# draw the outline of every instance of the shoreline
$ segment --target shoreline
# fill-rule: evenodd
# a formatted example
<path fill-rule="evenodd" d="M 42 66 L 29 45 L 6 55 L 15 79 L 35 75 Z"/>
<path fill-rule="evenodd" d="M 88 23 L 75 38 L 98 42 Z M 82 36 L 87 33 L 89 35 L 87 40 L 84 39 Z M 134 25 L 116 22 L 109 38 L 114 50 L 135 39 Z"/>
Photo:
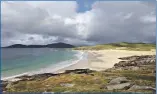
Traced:
<path fill-rule="evenodd" d="M 16 81 L 21 80 L 15 77 L 18 77 L 26 75 L 30 76 L 38 74 L 51 73 L 52 73 L 56 74 L 62 72 L 60 73 L 65 72 L 63 71 L 70 69 L 68 68 L 72 69 L 76 69 L 80 64 L 77 63 L 79 63 L 87 61 L 83 59 L 87 59 L 82 56 L 86 53 L 83 51 L 77 51 L 79 56 L 79 58 L 75 60 L 74 60 L 70 63 L 66 65 L 63 66 L 54 68 L 55 66 L 57 65 L 53 65 L 52 67 L 48 67 L 40 69 L 36 71 L 27 72 L 11 76 L 1 78 L 1 80 L 6 81 L 14 81 L 12 82 Z M 87 68 L 87 67 L 86 64 L 88 63 L 84 64 L 84 66 L 86 66 L 85 68 Z M 66 62 L 68 62 L 72 61 L 70 60 L 68 61 Z M 60 62 L 57 66 L 60 64 L 61 64 Z M 67 61 L 62 61 L 65 62 Z M 52 69 L 53 67 L 54 69 Z M 51 69 L 53 70 L 50 70 Z"/>
<path fill-rule="evenodd" d="M 140 56 L 136 56 L 122 57 L 120 59 L 125 61 L 121 62 L 121 61 L 114 65 L 114 67 L 104 71 L 96 71 L 88 69 L 80 69 L 68 70 L 63 73 L 54 74 L 52 73 L 47 73 L 29 76 L 25 75 L 26 76 L 17 77 L 21 80 L 13 82 L 7 81 L 2 81 L 2 88 L 3 92 L 10 92 L 14 91 L 21 92 L 25 91 L 32 92 L 30 91 L 35 92 L 40 90 L 42 92 L 66 92 L 67 90 L 70 92 L 76 91 L 83 92 L 86 90 L 83 88 L 88 88 L 89 93 L 90 92 L 94 91 L 113 92 L 116 88 L 117 92 L 142 92 L 149 92 L 155 94 L 152 92 L 156 92 L 155 85 L 156 78 L 155 76 L 156 70 L 155 65 L 156 67 L 156 55 L 144 55 Z M 100 62 L 102 61 L 98 60 L 96 60 Z M 95 60 L 93 57 L 92 60 L 94 59 Z M 99 56 L 101 55 L 96 55 Z"/>
<path fill-rule="evenodd" d="M 93 50 L 87 50 L 85 51 L 79 50 L 79 52 L 87 53 L 87 57 L 85 59 L 83 56 L 77 60 L 73 61 L 73 63 L 67 66 L 64 66 L 64 67 L 52 72 L 47 72 L 39 73 L 31 74 L 33 75 L 37 74 L 52 73 L 56 74 L 65 72 L 66 70 L 83 69 L 87 69 L 87 68 L 91 70 L 102 71 L 113 67 L 114 65 L 115 64 L 119 62 L 120 60 L 121 62 L 121 60 L 117 58 L 130 56 L 137 55 L 154 55 L 157 53 L 154 51 L 136 51 L 120 50 L 101 50 L 97 51 Z M 9 81 L 16 81 L 21 79 L 17 79 L 15 78 L 21 76 L 26 75 L 30 75 L 28 74 L 24 74 L 22 75 L 12 76 L 12 78 L 6 77 L 9 79 L 2 79 L 0 80 Z"/>

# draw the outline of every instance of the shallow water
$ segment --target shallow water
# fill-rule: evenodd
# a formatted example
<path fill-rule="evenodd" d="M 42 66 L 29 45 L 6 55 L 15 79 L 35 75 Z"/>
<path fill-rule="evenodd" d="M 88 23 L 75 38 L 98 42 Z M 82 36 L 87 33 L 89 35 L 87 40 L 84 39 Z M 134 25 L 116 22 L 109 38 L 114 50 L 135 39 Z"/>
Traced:
<path fill-rule="evenodd" d="M 36 73 L 40 71 L 41 72 L 51 71 L 60 67 L 64 67 L 66 65 L 70 63 L 72 63 L 72 61 L 76 60 L 81 56 L 77 56 L 81 54 L 80 53 L 76 51 L 74 51 L 63 49 L 44 48 L 43 48 L 3 48 L 2 51 L 2 61 L 1 65 L 2 65 L 1 69 L 2 75 L 2 79 L 8 77 L 9 77 L 26 73 Z"/>

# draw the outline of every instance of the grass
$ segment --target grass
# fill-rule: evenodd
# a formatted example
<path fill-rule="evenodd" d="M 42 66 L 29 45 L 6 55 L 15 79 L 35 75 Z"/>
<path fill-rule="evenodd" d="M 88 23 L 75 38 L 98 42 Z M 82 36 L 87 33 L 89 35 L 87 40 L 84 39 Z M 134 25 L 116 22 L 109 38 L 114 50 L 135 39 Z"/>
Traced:
<path fill-rule="evenodd" d="M 146 51 L 148 51 L 152 49 L 155 49 L 156 47 L 156 45 L 154 44 L 138 43 L 132 43 L 122 42 L 120 43 L 114 43 L 106 44 L 91 46 L 87 46 L 77 47 L 73 49 L 76 50 L 97 50 L 112 49 L 116 49 L 131 50 Z"/>
<path fill-rule="evenodd" d="M 155 70 L 155 66 L 154 69 L 148 69 L 150 68 L 143 70 L 135 70 L 137 71 L 130 70 L 126 70 L 116 71 L 118 70 L 114 71 L 112 71 L 106 72 L 105 70 L 104 75 L 105 75 L 109 77 L 114 76 L 112 77 L 120 76 L 127 77 L 127 79 L 131 80 L 134 84 L 139 85 L 146 86 L 150 86 L 155 87 L 156 78 L 155 73 L 152 73 L 152 70 Z"/>
<path fill-rule="evenodd" d="M 145 70 L 132 71 L 130 70 L 123 70 L 121 71 L 109 71 L 111 72 L 105 71 L 97 72 L 93 72 L 89 74 L 64 74 L 57 76 L 53 76 L 43 80 L 39 81 L 40 80 L 26 81 L 20 81 L 17 83 L 11 86 L 7 91 L 8 92 L 45 92 L 43 91 L 52 92 L 113 92 L 108 90 L 105 87 L 111 79 L 122 76 L 127 78 L 128 79 L 133 83 L 137 85 L 145 85 L 155 87 L 155 74 L 151 73 L 151 71 Z M 69 87 L 61 86 L 61 84 L 66 84 L 66 83 L 70 84 L 74 84 L 74 86 L 73 87 Z M 126 92 L 126 90 L 112 90 L 115 91 Z M 139 91 L 142 92 L 146 92 L 144 91 Z"/>
<path fill-rule="evenodd" d="M 21 81 L 18 83 L 14 85 L 9 89 L 7 90 L 10 92 L 16 91 L 20 92 L 24 92 L 28 91 L 31 92 L 42 91 L 40 92 L 47 91 L 51 91 L 58 92 L 71 91 L 75 92 L 88 91 L 103 91 L 100 88 L 100 84 L 107 84 L 107 82 L 104 77 L 99 76 L 96 74 L 97 76 L 88 75 L 84 74 L 66 74 L 62 75 L 53 77 L 50 77 L 42 81 Z M 67 83 L 76 85 L 73 87 L 67 87 L 61 86 L 62 83 Z"/>

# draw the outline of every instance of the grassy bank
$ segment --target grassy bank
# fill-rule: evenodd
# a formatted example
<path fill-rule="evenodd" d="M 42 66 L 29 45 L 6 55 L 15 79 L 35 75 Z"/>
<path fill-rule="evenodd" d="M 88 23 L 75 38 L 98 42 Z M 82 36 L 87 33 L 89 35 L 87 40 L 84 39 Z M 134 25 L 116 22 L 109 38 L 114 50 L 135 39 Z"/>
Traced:
<path fill-rule="evenodd" d="M 119 43 L 114 43 L 106 44 L 91 46 L 87 46 L 77 47 L 73 49 L 76 50 L 98 50 L 113 49 L 118 49 L 127 50 L 131 50 L 146 51 L 150 51 L 151 49 L 155 49 L 156 47 L 156 45 L 154 44 L 140 43 L 132 43 L 123 42 Z"/>
<path fill-rule="evenodd" d="M 87 69 L 83 69 L 67 70 L 63 73 L 60 73 L 56 74 L 50 73 L 38 74 L 30 76 L 27 75 L 19 77 L 21 80 L 13 82 L 7 81 L 3 81 L 3 91 L 8 92 L 59 92 L 153 92 L 156 84 L 156 60 L 155 55 L 143 55 L 139 56 L 135 56 L 123 57 L 119 58 L 123 61 L 120 61 L 113 66 L 113 67 L 103 71 L 96 71 Z M 122 80 L 116 80 L 117 78 L 119 79 L 120 78 Z M 134 86 L 136 86 L 132 89 L 130 89 Z M 148 90 L 148 87 L 152 88 Z M 115 83 L 110 83 L 113 82 Z M 128 84 L 130 85 L 125 85 Z"/>
<path fill-rule="evenodd" d="M 8 88 L 7 92 L 45 92 L 43 91 L 52 92 L 50 91 L 57 92 L 113 92 L 117 91 L 124 92 L 130 92 L 125 90 L 127 89 L 119 90 L 114 90 L 110 91 L 105 88 L 105 87 L 110 80 L 117 77 L 121 76 L 125 76 L 126 77 L 133 82 L 138 85 L 148 85 L 154 87 L 155 87 L 155 74 L 153 74 L 149 71 L 114 71 L 110 72 L 105 71 L 101 72 L 93 72 L 89 74 L 65 74 L 57 76 L 50 77 L 46 79 L 39 79 L 28 81 L 20 81 L 14 84 L 9 88 Z M 70 87 L 62 85 L 64 84 L 71 84 L 75 86 Z M 140 92 L 149 92 L 147 91 L 143 91 L 137 90 Z"/>

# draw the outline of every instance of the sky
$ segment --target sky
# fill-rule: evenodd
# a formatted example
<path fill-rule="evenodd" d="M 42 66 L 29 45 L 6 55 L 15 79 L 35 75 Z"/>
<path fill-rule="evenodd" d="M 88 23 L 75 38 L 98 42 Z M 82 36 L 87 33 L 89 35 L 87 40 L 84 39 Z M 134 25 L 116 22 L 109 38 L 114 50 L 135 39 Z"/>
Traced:
<path fill-rule="evenodd" d="M 140 42 L 151 43 L 156 41 L 156 9 L 155 2 L 129 1 L 97 1 L 92 0 L 81 2 L 78 0 L 76 1 L 2 1 L 1 8 L 1 46 L 7 46 L 15 44 L 21 44 L 30 45 L 32 44 L 37 45 L 41 44 L 42 45 L 54 43 L 58 42 L 62 42 L 71 44 L 76 45 L 92 45 L 108 43 L 123 42 Z"/>

